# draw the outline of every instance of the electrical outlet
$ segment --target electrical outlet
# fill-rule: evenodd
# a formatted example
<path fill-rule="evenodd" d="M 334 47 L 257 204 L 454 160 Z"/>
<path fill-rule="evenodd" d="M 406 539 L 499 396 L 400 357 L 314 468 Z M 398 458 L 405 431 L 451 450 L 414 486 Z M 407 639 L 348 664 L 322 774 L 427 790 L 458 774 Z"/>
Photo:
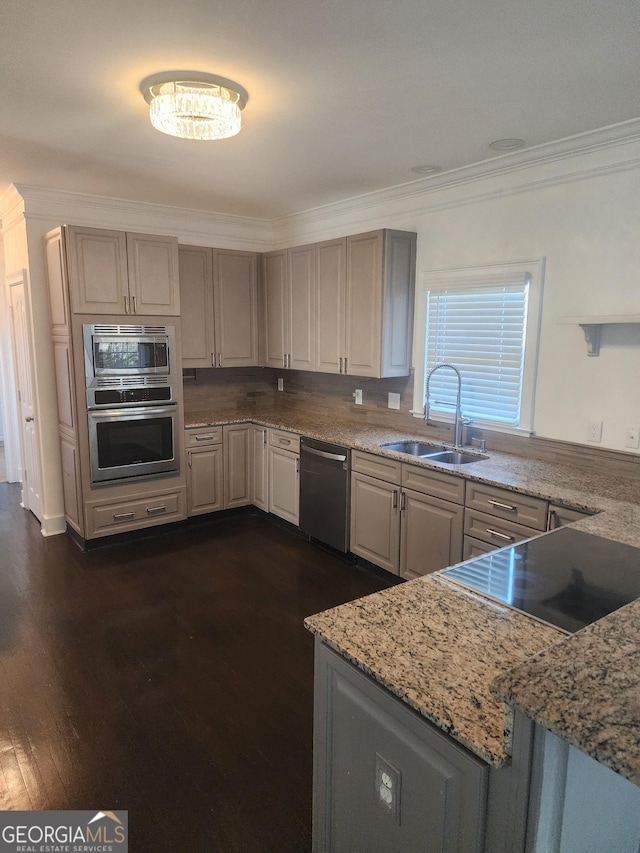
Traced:
<path fill-rule="evenodd" d="M 591 442 L 599 443 L 602 439 L 602 435 L 603 421 L 588 421 L 587 440 Z"/>
<path fill-rule="evenodd" d="M 362 390 L 360 389 L 356 389 L 353 394 L 355 400 L 355 404 L 360 405 L 362 405 L 363 400 L 362 397 Z"/>
<path fill-rule="evenodd" d="M 400 393 L 388 392 L 388 408 L 398 410 L 400 409 Z"/>
<path fill-rule="evenodd" d="M 283 378 L 281 377 L 279 377 L 277 381 L 277 385 L 278 391 L 283 391 Z"/>
<path fill-rule="evenodd" d="M 627 427 L 625 434 L 625 447 L 636 449 L 640 448 L 640 427 L 636 426 L 634 427 Z"/>
<path fill-rule="evenodd" d="M 396 824 L 400 824 L 400 800 L 401 772 L 383 758 L 380 754 L 376 753 L 375 782 L 376 797 L 378 802 L 392 817 Z"/>

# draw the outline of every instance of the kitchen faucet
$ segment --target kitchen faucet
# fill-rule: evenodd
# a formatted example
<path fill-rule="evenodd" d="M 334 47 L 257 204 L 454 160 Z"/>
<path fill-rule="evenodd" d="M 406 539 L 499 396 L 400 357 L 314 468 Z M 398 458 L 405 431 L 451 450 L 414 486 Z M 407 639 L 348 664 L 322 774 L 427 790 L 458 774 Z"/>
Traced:
<path fill-rule="evenodd" d="M 471 419 L 462 416 L 460 407 L 461 397 L 461 374 L 457 367 L 449 363 L 440 363 L 430 370 L 427 376 L 426 383 L 425 420 L 427 426 L 429 422 L 430 400 L 430 392 L 429 388 L 431 378 L 436 371 L 447 368 L 455 372 L 457 379 L 457 389 L 455 409 L 454 447 L 462 447 L 462 432 L 463 426 L 471 423 Z M 451 404 L 437 400 L 433 403 L 449 406 Z"/>

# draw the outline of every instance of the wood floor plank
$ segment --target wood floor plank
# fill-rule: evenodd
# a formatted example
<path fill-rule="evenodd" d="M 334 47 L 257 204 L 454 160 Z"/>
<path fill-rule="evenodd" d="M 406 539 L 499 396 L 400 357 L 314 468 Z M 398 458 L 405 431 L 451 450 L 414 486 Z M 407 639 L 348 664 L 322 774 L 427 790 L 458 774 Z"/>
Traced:
<path fill-rule="evenodd" d="M 0 808 L 128 809 L 132 851 L 139 853 L 308 853 L 311 849 L 311 813 L 313 641 L 302 625 L 305 616 L 389 586 L 393 581 L 369 573 L 345 559 L 321 549 L 258 513 L 222 518 L 132 543 L 113 545 L 84 554 L 67 535 L 43 539 L 36 519 L 19 507 L 19 487 L 0 484 Z"/>

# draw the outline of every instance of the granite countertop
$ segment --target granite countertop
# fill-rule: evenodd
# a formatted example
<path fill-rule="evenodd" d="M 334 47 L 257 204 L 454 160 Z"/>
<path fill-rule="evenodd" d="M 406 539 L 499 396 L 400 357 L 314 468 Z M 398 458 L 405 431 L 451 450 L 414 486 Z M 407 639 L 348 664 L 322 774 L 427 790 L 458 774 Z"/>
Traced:
<path fill-rule="evenodd" d="M 509 753 L 511 706 L 638 785 L 640 780 L 640 599 L 571 636 L 520 613 L 454 587 L 438 576 L 427 576 L 308 618 L 306 627 L 424 716 L 490 763 L 499 766 Z M 640 481 L 488 450 L 489 459 L 462 466 L 443 465 L 384 450 L 379 444 L 425 437 L 369 425 L 270 407 L 231 414 L 215 411 L 185 414 L 187 427 L 251 421 L 391 457 L 413 465 L 436 468 L 470 480 L 476 480 L 597 513 L 574 524 L 575 529 L 640 548 Z M 460 631 L 460 625 L 473 626 L 473 630 Z"/>
<path fill-rule="evenodd" d="M 564 632 L 531 619 L 525 615 L 463 591 L 434 576 L 425 576 L 307 618 L 305 625 L 328 645 L 368 674 L 415 710 L 490 764 L 500 766 L 506 762 L 510 750 L 512 711 L 490 691 L 493 680 L 506 668 L 512 668 L 534 654 L 566 636 Z M 460 629 L 473 624 L 473 631 Z"/>
<path fill-rule="evenodd" d="M 219 410 L 185 413 L 185 427 L 192 428 L 251 421 L 265 426 L 293 431 L 310 437 L 329 441 L 422 467 L 438 469 L 471 480 L 481 481 L 504 488 L 597 513 L 576 523 L 577 529 L 640 548 L 640 481 L 614 475 L 606 476 L 592 470 L 571 465 L 558 465 L 534 459 L 488 450 L 488 459 L 464 465 L 447 465 L 414 457 L 380 448 L 380 444 L 408 440 L 425 440 L 418 430 L 414 433 L 402 433 L 383 427 L 274 407 L 265 407 L 230 413 Z"/>
<path fill-rule="evenodd" d="M 495 681 L 493 689 L 496 696 L 523 712 L 526 716 L 636 784 L 640 783 L 640 598 L 558 643 L 542 651 L 516 668 L 502 673 Z"/>

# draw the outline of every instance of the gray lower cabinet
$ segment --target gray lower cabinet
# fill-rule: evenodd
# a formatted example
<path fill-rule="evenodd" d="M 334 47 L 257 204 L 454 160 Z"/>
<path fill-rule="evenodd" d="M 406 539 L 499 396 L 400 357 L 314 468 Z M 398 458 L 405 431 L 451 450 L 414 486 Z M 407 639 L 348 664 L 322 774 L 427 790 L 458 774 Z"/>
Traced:
<path fill-rule="evenodd" d="M 313 813 L 313 853 L 520 853 L 529 850 L 527 832 L 534 726 L 516 711 L 510 762 L 500 768 L 491 767 L 331 649 L 316 636 L 315 661 Z"/>
<path fill-rule="evenodd" d="M 252 480 L 252 461 L 251 424 L 239 424 L 223 426 L 224 468 L 224 505 L 225 509 L 251 504 Z"/>
<path fill-rule="evenodd" d="M 266 512 L 269 512 L 269 475 L 268 428 L 254 424 L 251 431 L 252 439 L 253 465 L 252 504 Z"/>
<path fill-rule="evenodd" d="M 447 567 L 460 561 L 462 554 L 464 504 L 464 480 L 441 472 L 420 468 L 358 451 L 352 453 L 350 542 L 352 552 L 374 564 L 406 579 L 411 579 Z"/>
<path fill-rule="evenodd" d="M 485 822 L 490 768 L 317 640 L 316 646 L 316 688 L 315 711 L 313 853 L 463 853 L 479 853 L 484 850 Z"/>

